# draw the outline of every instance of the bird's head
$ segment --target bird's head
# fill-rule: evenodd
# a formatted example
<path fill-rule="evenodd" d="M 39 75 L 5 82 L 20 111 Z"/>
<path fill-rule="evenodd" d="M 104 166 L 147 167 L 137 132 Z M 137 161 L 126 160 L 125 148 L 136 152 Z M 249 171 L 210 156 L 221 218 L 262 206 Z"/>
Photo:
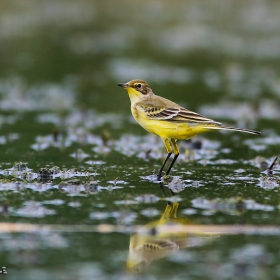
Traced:
<path fill-rule="evenodd" d="M 136 79 L 138 80 L 133 80 L 123 84 L 124 83 L 119 83 L 118 85 L 126 89 L 128 93 L 132 104 L 139 101 L 143 97 L 153 93 L 150 87 L 146 81 L 140 80 Z"/>

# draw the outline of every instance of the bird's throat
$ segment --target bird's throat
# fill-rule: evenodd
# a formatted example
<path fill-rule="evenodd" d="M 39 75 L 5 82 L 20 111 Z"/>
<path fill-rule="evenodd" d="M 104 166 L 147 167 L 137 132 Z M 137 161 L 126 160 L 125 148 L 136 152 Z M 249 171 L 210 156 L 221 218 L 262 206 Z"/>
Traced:
<path fill-rule="evenodd" d="M 129 95 L 131 103 L 131 105 L 135 104 L 137 102 L 141 99 L 142 95 L 141 93 L 136 90 L 132 88 L 128 88 L 127 91 Z"/>

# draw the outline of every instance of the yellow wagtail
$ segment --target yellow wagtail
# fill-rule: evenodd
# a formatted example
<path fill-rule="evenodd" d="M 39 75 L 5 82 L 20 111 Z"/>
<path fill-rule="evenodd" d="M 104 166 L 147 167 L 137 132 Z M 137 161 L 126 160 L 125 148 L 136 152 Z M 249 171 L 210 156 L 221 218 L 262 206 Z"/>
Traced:
<path fill-rule="evenodd" d="M 194 112 L 190 111 L 171 101 L 162 97 L 155 95 L 149 85 L 145 81 L 136 79 L 125 83 L 119 83 L 118 85 L 126 89 L 130 97 L 132 114 L 136 121 L 146 130 L 160 137 L 165 145 L 168 154 L 157 175 L 159 179 L 166 164 L 173 151 L 174 157 L 166 173 L 167 176 L 179 155 L 179 150 L 176 141 L 179 140 L 190 139 L 198 134 L 215 130 L 230 130 L 250 133 L 259 135 L 260 132 L 247 129 L 243 129 L 227 126 Z"/>

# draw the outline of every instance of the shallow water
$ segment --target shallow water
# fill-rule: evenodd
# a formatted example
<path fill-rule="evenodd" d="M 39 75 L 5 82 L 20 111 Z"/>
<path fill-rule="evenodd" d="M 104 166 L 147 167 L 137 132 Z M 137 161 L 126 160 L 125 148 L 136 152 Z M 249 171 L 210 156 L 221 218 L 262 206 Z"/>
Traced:
<path fill-rule="evenodd" d="M 279 220 L 279 151 L 280 41 L 278 1 L 230 1 L 226 3 L 198 1 L 178 1 L 172 4 L 162 1 L 110 1 L 28 1 L 24 3 L 15 0 L 3 3 L 0 13 L 0 205 L 0 267 L 6 267 L 10 279 L 234 279 L 279 279 L 280 272 L 278 247 L 280 231 Z M 261 136 L 227 132 L 211 133 L 199 136 L 190 141 L 179 141 L 180 156 L 173 169 L 170 177 L 158 182 L 155 176 L 166 155 L 161 139 L 140 129 L 131 116 L 128 95 L 115 84 L 136 78 L 146 79 L 156 93 L 209 117 L 228 124 L 262 131 Z"/>

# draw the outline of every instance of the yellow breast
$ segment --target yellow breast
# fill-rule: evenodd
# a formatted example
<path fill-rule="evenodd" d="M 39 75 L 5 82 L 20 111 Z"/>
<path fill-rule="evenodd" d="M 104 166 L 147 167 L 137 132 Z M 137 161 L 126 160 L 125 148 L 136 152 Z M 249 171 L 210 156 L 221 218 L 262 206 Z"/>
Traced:
<path fill-rule="evenodd" d="M 194 126 L 190 124 L 186 123 L 170 121 L 166 120 L 157 120 L 149 119 L 143 111 L 137 110 L 133 105 L 131 108 L 132 114 L 135 119 L 143 128 L 149 132 L 157 135 L 162 138 L 171 138 L 180 140 L 192 138 L 198 134 L 203 133 L 209 131 L 209 130 L 205 128 L 198 125 Z"/>

